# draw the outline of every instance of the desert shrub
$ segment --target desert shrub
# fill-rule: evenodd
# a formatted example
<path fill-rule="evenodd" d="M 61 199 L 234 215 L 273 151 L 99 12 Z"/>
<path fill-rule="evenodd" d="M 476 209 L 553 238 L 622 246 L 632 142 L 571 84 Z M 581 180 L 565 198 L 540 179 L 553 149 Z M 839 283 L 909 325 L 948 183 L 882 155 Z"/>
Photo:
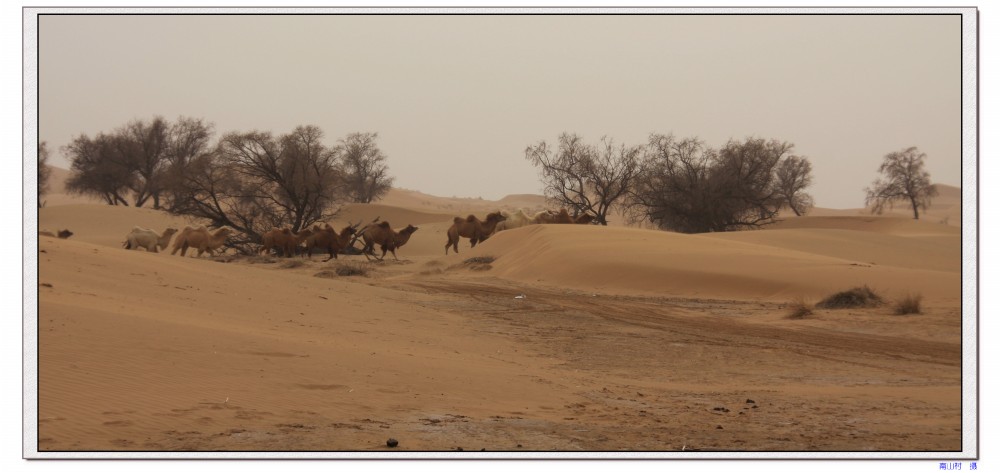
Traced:
<path fill-rule="evenodd" d="M 347 263 L 340 263 L 334 268 L 334 272 L 339 276 L 368 276 L 369 272 L 369 267 L 362 263 L 352 262 Z"/>
<path fill-rule="evenodd" d="M 906 296 L 896 301 L 894 312 L 896 315 L 917 314 L 922 313 L 921 308 L 921 304 L 922 296 L 919 294 L 907 294 Z"/>
<path fill-rule="evenodd" d="M 466 268 L 473 271 L 486 271 L 492 269 L 491 263 L 497 259 L 492 256 L 480 256 L 466 259 L 463 263 L 454 265 L 450 268 Z"/>
<path fill-rule="evenodd" d="M 325 278 L 336 278 L 338 274 L 334 271 L 327 270 L 323 270 L 314 274 L 314 277 Z"/>
<path fill-rule="evenodd" d="M 466 259 L 463 263 L 468 265 L 479 264 L 488 264 L 494 262 L 496 258 L 492 256 L 477 256 L 479 257 L 474 257 Z"/>
<path fill-rule="evenodd" d="M 831 309 L 868 307 L 875 307 L 884 303 L 883 298 L 877 294 L 869 286 L 865 285 L 840 292 L 831 295 L 817 303 L 816 307 Z"/>
<path fill-rule="evenodd" d="M 306 263 L 301 260 L 293 259 L 283 262 L 280 266 L 280 268 L 289 269 L 303 267 Z"/>
<path fill-rule="evenodd" d="M 792 301 L 789 305 L 790 311 L 786 318 L 795 319 L 800 319 L 813 314 L 813 306 L 800 297 Z"/>

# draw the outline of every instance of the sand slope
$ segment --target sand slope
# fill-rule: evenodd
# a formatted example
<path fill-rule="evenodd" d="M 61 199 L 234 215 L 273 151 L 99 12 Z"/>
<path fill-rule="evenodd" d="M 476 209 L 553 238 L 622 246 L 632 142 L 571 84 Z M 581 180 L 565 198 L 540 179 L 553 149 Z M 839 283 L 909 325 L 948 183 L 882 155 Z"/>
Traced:
<path fill-rule="evenodd" d="M 807 230 L 795 233 L 751 232 L 716 235 L 688 235 L 637 229 L 564 225 L 529 226 L 500 233 L 467 254 L 453 258 L 488 255 L 499 258 L 494 264 L 496 275 L 532 284 L 567 286 L 599 292 L 656 294 L 697 297 L 787 299 L 798 295 L 818 297 L 866 283 L 891 293 L 919 292 L 928 297 L 954 299 L 960 294 L 960 272 L 955 259 L 955 248 L 915 242 L 898 247 L 899 239 L 884 235 L 841 233 L 829 236 Z M 924 251 L 927 257 L 916 258 L 907 251 Z M 859 236 L 857 245 L 846 243 Z"/>
<path fill-rule="evenodd" d="M 917 321 L 873 311 L 823 312 L 802 322 L 783 319 L 781 304 L 706 298 L 705 294 L 752 298 L 794 283 L 768 261 L 814 270 L 817 278 L 836 278 L 845 260 L 742 242 L 721 243 L 715 238 L 625 229 L 565 226 L 535 226 L 499 235 L 461 256 L 407 257 L 404 262 L 372 265 L 370 277 L 315 277 L 341 263 L 312 261 L 300 265 L 176 256 L 129 251 L 84 241 L 39 238 L 38 379 L 38 450 L 43 451 L 322 451 L 385 451 L 387 437 L 400 439 L 398 450 L 470 451 L 693 450 L 827 451 L 956 449 L 960 416 L 958 311 L 953 303 L 935 301 Z M 655 291 L 666 285 L 682 297 L 614 296 L 623 280 Z M 491 270 L 463 270 L 462 259 L 479 252 L 499 255 Z M 760 264 L 765 275 L 755 280 L 732 264 Z M 576 292 L 574 285 L 606 284 L 607 293 Z M 700 272 L 689 270 L 683 258 L 700 264 Z M 614 260 L 594 249 L 627 256 Z M 617 244 L 637 248 L 615 253 Z M 566 264 L 564 255 L 584 251 Z M 605 274 L 578 275 L 594 268 Z"/>
<path fill-rule="evenodd" d="M 767 230 L 695 235 L 632 228 L 566 225 L 531 226 L 499 233 L 472 249 L 464 238 L 457 254 L 444 255 L 445 234 L 454 217 L 494 210 L 498 202 L 466 200 L 413 202 L 396 193 L 400 204 L 348 205 L 332 224 L 339 226 L 380 217 L 399 229 L 410 223 L 420 227 L 395 260 L 369 264 L 362 256 L 342 256 L 336 261 L 258 257 L 187 258 L 120 249 L 125 235 L 134 224 L 160 230 L 189 223 L 160 211 L 80 203 L 40 208 L 39 227 L 52 230 L 69 228 L 76 234 L 68 240 L 38 238 L 38 451 L 385 451 L 387 437 L 398 438 L 400 451 L 646 451 L 944 451 L 961 449 L 961 238 L 958 226 L 891 216 L 839 215 L 789 218 Z M 819 310 L 805 319 L 787 319 L 788 302 L 800 296 L 813 300 L 859 284 L 869 284 L 891 299 L 911 291 L 925 296 L 922 315 L 894 316 L 890 308 Z M 343 263 L 363 268 L 368 276 L 336 276 Z M 531 203 L 532 196 L 512 196 L 506 203 Z M 466 263 L 475 256 L 494 258 L 489 264 Z"/>
<path fill-rule="evenodd" d="M 507 340 L 471 332 L 465 321 L 454 315 L 421 307 L 425 297 L 401 294 L 352 282 L 202 260 L 99 247 L 83 242 L 45 238 L 40 243 L 39 301 L 40 441 L 43 447 L 78 449 L 181 449 L 205 447 L 183 440 L 221 429 L 238 439 L 238 428 L 253 425 L 278 431 L 324 418 L 330 423 L 383 423 L 386 416 L 415 419 L 488 407 L 498 413 L 558 401 L 540 394 L 536 384 L 515 382 L 534 368 L 510 362 L 528 355 L 497 353 L 511 345 Z M 385 440 L 381 434 L 326 444 L 276 444 L 289 449 L 334 449 L 348 445 L 375 447 Z M 505 401 L 491 397 L 500 390 L 512 395 Z M 410 437 L 409 448 L 419 448 L 420 442 Z M 540 359 L 530 364 L 546 366 Z"/>

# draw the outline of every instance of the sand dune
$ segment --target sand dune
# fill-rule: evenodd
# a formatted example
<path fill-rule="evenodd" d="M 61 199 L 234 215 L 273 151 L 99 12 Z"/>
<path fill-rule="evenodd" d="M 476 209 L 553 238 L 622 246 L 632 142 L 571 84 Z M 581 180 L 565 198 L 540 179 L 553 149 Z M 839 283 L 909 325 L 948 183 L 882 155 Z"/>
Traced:
<path fill-rule="evenodd" d="M 834 215 L 788 218 L 768 230 L 694 235 L 618 226 L 536 225 L 498 233 L 472 250 L 463 238 L 457 254 L 444 255 L 445 233 L 455 216 L 535 203 L 538 196 L 511 196 L 501 202 L 438 198 L 395 189 L 386 202 L 348 205 L 331 224 L 339 226 L 380 217 L 399 229 L 410 223 L 420 228 L 393 260 L 372 264 L 356 254 L 325 263 L 322 258 L 187 258 L 120 249 L 125 235 L 134 224 L 160 230 L 190 222 L 160 211 L 82 203 L 51 205 L 39 210 L 39 228 L 73 230 L 70 240 L 38 237 L 38 451 L 387 451 L 387 437 L 401 441 L 395 451 L 680 451 L 766 451 L 955 450 L 961 447 L 961 234 L 956 222 L 914 221 L 903 216 Z M 811 300 L 866 283 L 891 300 L 909 292 L 924 296 L 923 314 L 895 317 L 889 308 L 822 310 L 800 321 L 787 318 L 787 303 L 800 296 Z M 367 276 L 337 276 L 344 263 L 363 268 Z M 495 258 L 488 264 L 466 262 L 477 255 Z"/>
<path fill-rule="evenodd" d="M 928 297 L 956 300 L 960 293 L 960 276 L 955 247 L 941 249 L 915 242 L 897 249 L 898 239 L 873 237 L 859 238 L 858 249 L 839 247 L 831 243 L 845 243 L 855 236 L 847 232 L 819 239 L 817 232 L 775 233 L 778 238 L 768 238 L 771 232 L 747 232 L 723 235 L 688 235 L 626 228 L 544 225 L 502 232 L 461 257 L 490 255 L 499 258 L 494 264 L 495 275 L 531 284 L 564 286 L 606 293 L 637 293 L 695 297 L 785 299 L 800 295 L 816 298 L 858 285 L 869 284 L 891 293 L 919 292 Z M 916 258 L 907 250 L 927 250 L 927 257 Z"/>
<path fill-rule="evenodd" d="M 800 295 L 818 297 L 859 284 L 869 284 L 892 293 L 918 292 L 932 298 L 957 298 L 960 281 L 960 235 L 957 227 L 896 217 L 803 217 L 782 221 L 771 230 L 694 235 L 630 228 L 586 226 L 531 226 L 499 233 L 473 250 L 466 239 L 461 240 L 458 254 L 441 260 L 449 263 L 470 257 L 488 255 L 500 258 L 493 275 L 523 282 L 571 287 L 600 292 L 687 295 L 702 297 L 784 299 Z M 71 228 L 75 233 L 73 239 L 117 248 L 133 224 L 160 230 L 168 225 L 182 226 L 190 222 L 150 209 L 78 204 L 41 209 L 41 228 Z M 420 228 L 397 254 L 400 258 L 443 258 L 447 232 L 453 217 L 377 204 L 351 204 L 331 223 L 336 226 L 379 218 L 399 229 L 410 223 Z"/>
<path fill-rule="evenodd" d="M 810 216 L 785 218 L 763 228 L 767 230 L 774 229 L 798 229 L 802 228 L 823 229 L 851 230 L 883 233 L 904 236 L 953 236 L 960 237 L 961 231 L 959 226 L 934 223 L 906 218 L 887 216 Z"/>
<path fill-rule="evenodd" d="M 159 233 L 169 226 L 180 229 L 187 225 L 202 224 L 203 222 L 193 219 L 169 215 L 165 212 L 153 209 L 95 204 L 72 204 L 48 206 L 39 210 L 39 229 L 67 229 L 74 231 L 73 240 L 120 248 L 130 230 L 135 226 L 149 228 Z"/>
<path fill-rule="evenodd" d="M 519 208 L 534 212 L 551 207 L 546 201 L 544 196 L 532 194 L 519 194 L 509 195 L 497 201 L 492 201 L 483 199 L 452 197 L 440 197 L 422 193 L 418 191 L 394 188 L 378 202 L 385 205 L 434 213 L 453 213 L 457 215 L 466 215 L 470 213 L 487 213 L 499 210 L 513 211 Z"/>

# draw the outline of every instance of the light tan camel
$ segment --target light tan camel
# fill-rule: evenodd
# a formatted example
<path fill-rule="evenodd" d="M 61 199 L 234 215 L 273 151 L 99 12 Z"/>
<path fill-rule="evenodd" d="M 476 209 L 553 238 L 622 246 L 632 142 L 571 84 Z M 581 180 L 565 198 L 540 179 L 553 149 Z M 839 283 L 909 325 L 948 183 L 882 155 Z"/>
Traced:
<path fill-rule="evenodd" d="M 324 249 L 328 251 L 330 257 L 325 260 L 336 259 L 338 253 L 343 251 L 347 247 L 356 231 L 353 226 L 344 227 L 339 234 L 328 224 L 324 226 L 314 225 L 311 235 L 305 240 L 306 254 L 310 259 L 313 249 Z"/>
<path fill-rule="evenodd" d="M 135 226 L 127 236 L 123 245 L 125 249 L 132 249 L 145 248 L 147 251 L 156 253 L 160 249 L 166 249 L 172 236 L 178 231 L 176 228 L 169 228 L 165 229 L 162 235 L 158 235 L 155 231 L 137 226 Z"/>
<path fill-rule="evenodd" d="M 214 256 L 214 251 L 222 246 L 225 242 L 229 235 L 234 232 L 231 228 L 224 226 L 210 233 L 205 226 L 193 227 L 187 226 L 176 236 L 173 246 L 172 255 L 177 253 L 179 249 L 181 252 L 181 256 L 185 256 L 188 248 L 195 248 L 199 257 L 207 251 L 210 256 Z"/>
<path fill-rule="evenodd" d="M 574 219 L 565 208 L 561 208 L 558 212 L 550 210 L 543 211 L 536 214 L 532 217 L 533 223 L 540 224 L 568 224 L 579 223 L 583 224 L 590 223 L 595 217 L 584 214 Z"/>
<path fill-rule="evenodd" d="M 419 229 L 411 224 L 398 232 L 391 229 L 389 222 L 385 221 L 376 224 L 370 224 L 362 230 L 362 238 L 365 244 L 364 248 L 362 251 L 368 259 L 374 256 L 374 247 L 377 243 L 382 251 L 381 257 L 378 257 L 379 260 L 383 259 L 387 251 L 392 253 L 395 260 L 398 260 L 395 250 L 407 243 L 411 235 Z"/>
<path fill-rule="evenodd" d="M 504 215 L 505 219 L 497 224 L 494 230 L 494 234 L 501 231 L 517 228 L 528 225 L 532 223 L 532 217 L 531 217 L 524 213 L 523 209 L 519 209 L 512 214 L 507 213 L 502 211 L 501 213 Z"/>
<path fill-rule="evenodd" d="M 469 238 L 471 242 L 471 247 L 475 247 L 477 243 L 484 241 L 492 234 L 497 224 L 507 219 L 499 212 L 494 212 L 487 215 L 485 220 L 481 221 L 473 215 L 469 215 L 467 218 L 455 217 L 453 225 L 447 231 L 448 240 L 445 246 L 447 256 L 449 247 L 453 248 L 456 254 L 458 251 L 458 243 L 461 237 Z"/>

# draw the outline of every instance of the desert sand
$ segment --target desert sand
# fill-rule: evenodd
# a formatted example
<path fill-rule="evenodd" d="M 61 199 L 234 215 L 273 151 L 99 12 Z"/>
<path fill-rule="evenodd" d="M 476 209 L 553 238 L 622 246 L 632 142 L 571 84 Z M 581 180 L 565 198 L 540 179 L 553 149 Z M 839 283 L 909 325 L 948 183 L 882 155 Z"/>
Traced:
<path fill-rule="evenodd" d="M 501 232 L 472 249 L 464 238 L 457 254 L 444 255 L 445 233 L 453 217 L 490 210 L 545 207 L 540 196 L 515 196 L 496 202 L 431 196 L 397 189 L 379 204 L 347 206 L 333 226 L 381 217 L 399 229 L 410 223 L 420 228 L 394 259 L 370 263 L 362 256 L 296 258 L 219 256 L 196 258 L 121 249 L 124 236 L 135 224 L 160 231 L 194 222 L 153 210 L 109 206 L 55 192 L 39 212 L 39 229 L 71 229 L 75 235 L 65 240 L 42 236 L 38 238 L 38 452 L 307 451 L 334 457 L 337 452 L 442 451 L 471 456 L 483 452 L 736 452 L 944 452 L 961 450 L 961 239 L 958 189 L 946 187 L 925 220 L 913 221 L 904 212 L 872 217 L 856 209 L 789 218 L 767 230 L 696 236 L 622 226 L 537 225 Z M 894 315 L 891 305 L 860 309 L 819 309 L 803 319 L 788 318 L 790 303 L 799 298 L 813 303 L 833 293 L 866 284 L 891 301 L 912 293 L 923 296 L 922 314 Z M 368 274 L 339 277 L 336 270 L 348 264 Z"/>

